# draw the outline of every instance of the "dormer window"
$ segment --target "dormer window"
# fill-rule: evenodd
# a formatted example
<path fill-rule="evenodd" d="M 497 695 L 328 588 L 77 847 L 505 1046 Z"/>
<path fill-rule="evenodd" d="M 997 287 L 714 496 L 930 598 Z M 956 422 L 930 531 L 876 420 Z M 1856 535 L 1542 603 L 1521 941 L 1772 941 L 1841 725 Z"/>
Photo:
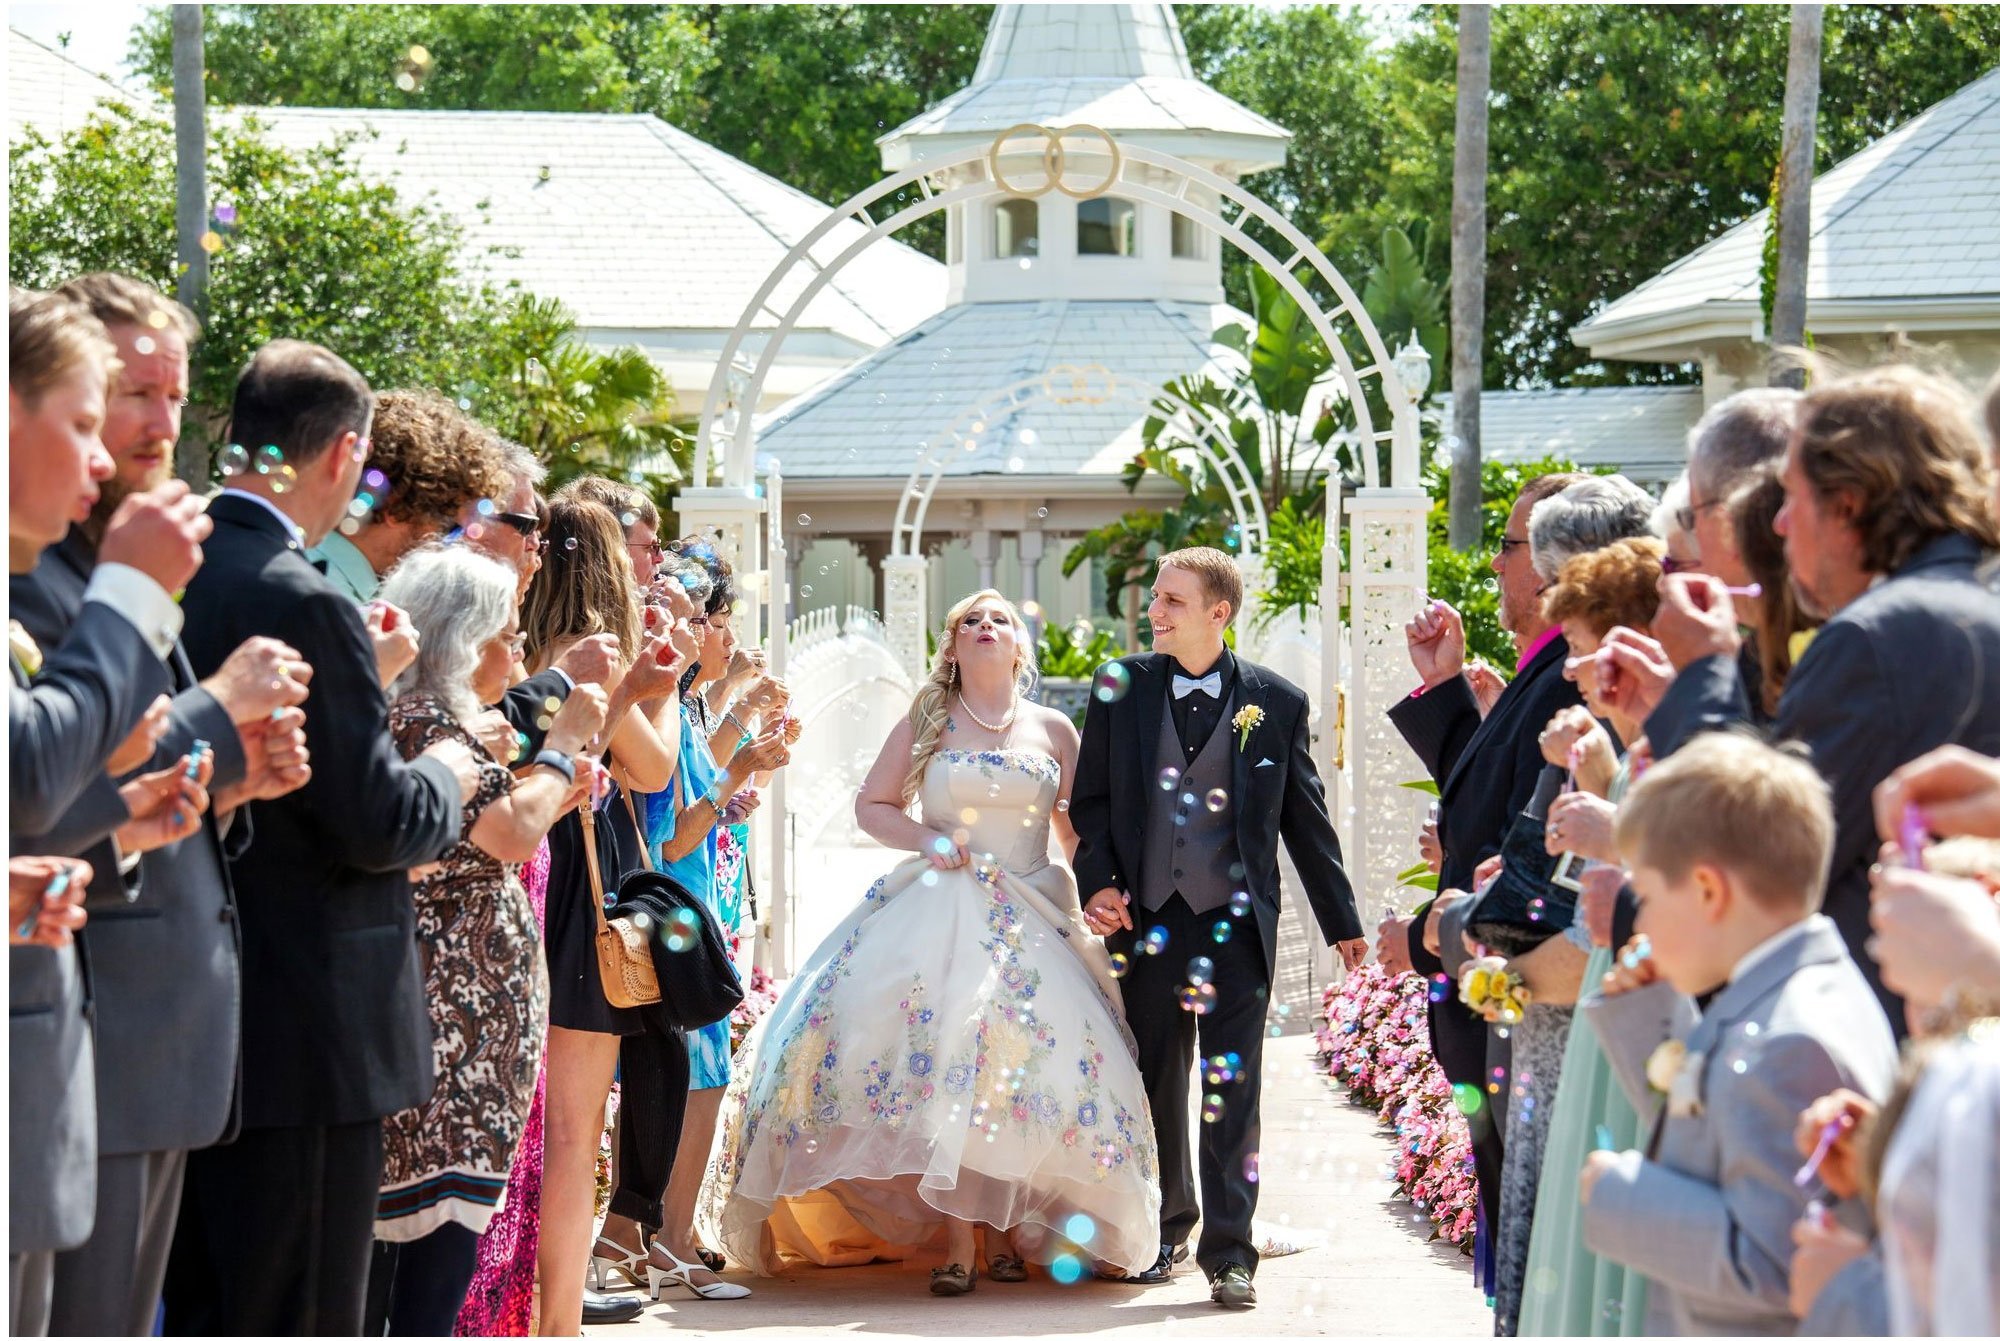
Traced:
<path fill-rule="evenodd" d="M 1039 256 L 1039 210 L 1037 201 L 1030 199 L 1010 199 L 998 203 L 993 212 L 993 252 L 995 259 Z"/>
<path fill-rule="evenodd" d="M 1077 249 L 1079 255 L 1136 256 L 1136 210 L 1133 202 L 1113 197 L 1099 197 L 1079 202 L 1077 209 Z"/>
<path fill-rule="evenodd" d="M 1179 259 L 1200 259 L 1203 253 L 1202 236 L 1204 229 L 1191 218 L 1175 211 L 1171 216 L 1171 252 L 1173 257 Z"/>

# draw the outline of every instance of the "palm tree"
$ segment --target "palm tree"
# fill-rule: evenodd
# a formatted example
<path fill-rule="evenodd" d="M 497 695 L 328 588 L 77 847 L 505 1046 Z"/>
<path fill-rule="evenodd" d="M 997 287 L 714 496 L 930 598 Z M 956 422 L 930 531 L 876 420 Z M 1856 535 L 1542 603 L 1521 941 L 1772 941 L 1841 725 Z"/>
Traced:
<path fill-rule="evenodd" d="M 204 320 L 207 316 L 208 254 L 202 243 L 208 228 L 206 193 L 207 150 L 205 129 L 204 44 L 203 11 L 199 4 L 176 4 L 171 16 L 175 145 L 177 259 L 179 274 L 176 292 L 180 302 Z M 179 476 L 198 489 L 207 483 L 208 455 L 202 450 L 183 451 L 177 464 Z"/>
<path fill-rule="evenodd" d="M 1454 445 L 1450 487 L 1448 538 L 1453 549 L 1468 550 L 1481 541 L 1481 482 L 1480 397 L 1483 381 L 1482 357 L 1485 292 L 1486 191 L 1490 65 L 1490 8 L 1482 3 L 1459 6 L 1457 89 L 1452 224 L 1451 302 L 1451 375 Z"/>
<path fill-rule="evenodd" d="M 1824 16 L 1821 5 L 1793 4 L 1790 13 L 1790 38 L 1784 103 L 1776 212 L 1777 262 L 1770 317 L 1770 340 L 1772 351 L 1802 346 L 1805 338 L 1807 268 L 1810 244 L 1810 208 Z M 1804 387 L 1805 368 L 1774 363 L 1769 379 L 1773 385 Z"/>
<path fill-rule="evenodd" d="M 560 301 L 529 296 L 519 300 L 506 316 L 496 366 L 488 377 L 480 413 L 501 432 L 531 448 L 550 468 L 550 489 L 584 473 L 606 474 L 645 487 L 658 498 L 665 486 L 687 477 L 691 438 L 673 423 L 674 395 L 663 374 L 638 347 L 596 350 L 580 339 L 572 316 Z"/>

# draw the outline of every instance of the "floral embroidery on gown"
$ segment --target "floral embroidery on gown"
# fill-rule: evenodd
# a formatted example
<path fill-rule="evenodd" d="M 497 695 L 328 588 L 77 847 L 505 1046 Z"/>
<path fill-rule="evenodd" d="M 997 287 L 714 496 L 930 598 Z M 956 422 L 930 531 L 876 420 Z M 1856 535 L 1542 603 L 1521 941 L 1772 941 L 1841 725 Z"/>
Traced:
<path fill-rule="evenodd" d="M 1073 874 L 1049 860 L 1049 818 L 1059 790 L 1059 765 L 1040 751 L 940 752 L 928 766 L 920 798 L 924 823 L 941 833 L 964 827 L 974 862 L 955 871 L 936 871 L 919 855 L 882 878 L 803 965 L 782 998 L 746 1040 L 728 1090 L 697 1213 L 701 1234 L 730 1258 L 766 1275 L 797 1263 L 840 1265 L 899 1259 L 943 1242 L 945 1216 L 1012 1229 L 1021 1252 L 1045 1262 L 1071 1249 L 1075 1216 L 1088 1216 L 1090 1238 L 1075 1249 L 1132 1272 L 1150 1267 L 1158 1253 L 1159 1190 L 1152 1123 L 1108 955 L 1082 922 Z"/>

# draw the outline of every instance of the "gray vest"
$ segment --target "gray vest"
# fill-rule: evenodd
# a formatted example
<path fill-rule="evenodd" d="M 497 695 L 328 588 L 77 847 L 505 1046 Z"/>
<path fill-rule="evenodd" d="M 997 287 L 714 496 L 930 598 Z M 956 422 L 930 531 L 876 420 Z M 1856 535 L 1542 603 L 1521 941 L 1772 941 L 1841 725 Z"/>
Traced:
<path fill-rule="evenodd" d="M 1235 736 L 1226 714 L 1173 788 L 1163 789 L 1150 779 L 1149 803 L 1139 891 L 1143 907 L 1157 911 L 1176 892 L 1196 914 L 1225 908 L 1242 882 L 1236 833 L 1235 796 L 1217 813 L 1208 808 L 1205 798 L 1214 790 L 1231 791 Z M 1186 754 L 1174 724 L 1170 698 L 1163 701 L 1157 761 L 1179 761 Z"/>

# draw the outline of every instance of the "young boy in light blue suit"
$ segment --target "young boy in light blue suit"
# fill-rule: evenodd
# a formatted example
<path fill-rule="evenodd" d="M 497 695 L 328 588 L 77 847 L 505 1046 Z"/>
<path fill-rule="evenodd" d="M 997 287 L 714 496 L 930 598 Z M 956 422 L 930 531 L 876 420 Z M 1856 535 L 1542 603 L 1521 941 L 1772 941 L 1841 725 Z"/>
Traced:
<path fill-rule="evenodd" d="M 1589 1248 L 1652 1279 L 1648 1332 L 1684 1335 L 1792 1335 L 1797 1327 L 1787 1303 L 1793 1227 L 1818 1189 L 1803 1179 L 1793 1133 L 1799 1113 L 1818 1098 L 1842 1086 L 1879 1101 L 1890 1089 L 1897 1057 L 1888 1022 L 1832 922 L 1818 913 L 1831 855 L 1834 825 L 1827 783 L 1800 757 L 1735 734 L 1701 736 L 1652 769 L 1620 806 L 1617 839 L 1641 904 L 1637 926 L 1642 935 L 1606 982 L 1606 994 L 1578 1007 L 1602 1041 L 1618 1079 L 1651 1129 L 1645 1150 L 1595 1152 L 1580 1177 Z M 1848 1203 L 1830 1208 L 1837 1219 L 1865 1229 L 1863 1208 Z"/>

